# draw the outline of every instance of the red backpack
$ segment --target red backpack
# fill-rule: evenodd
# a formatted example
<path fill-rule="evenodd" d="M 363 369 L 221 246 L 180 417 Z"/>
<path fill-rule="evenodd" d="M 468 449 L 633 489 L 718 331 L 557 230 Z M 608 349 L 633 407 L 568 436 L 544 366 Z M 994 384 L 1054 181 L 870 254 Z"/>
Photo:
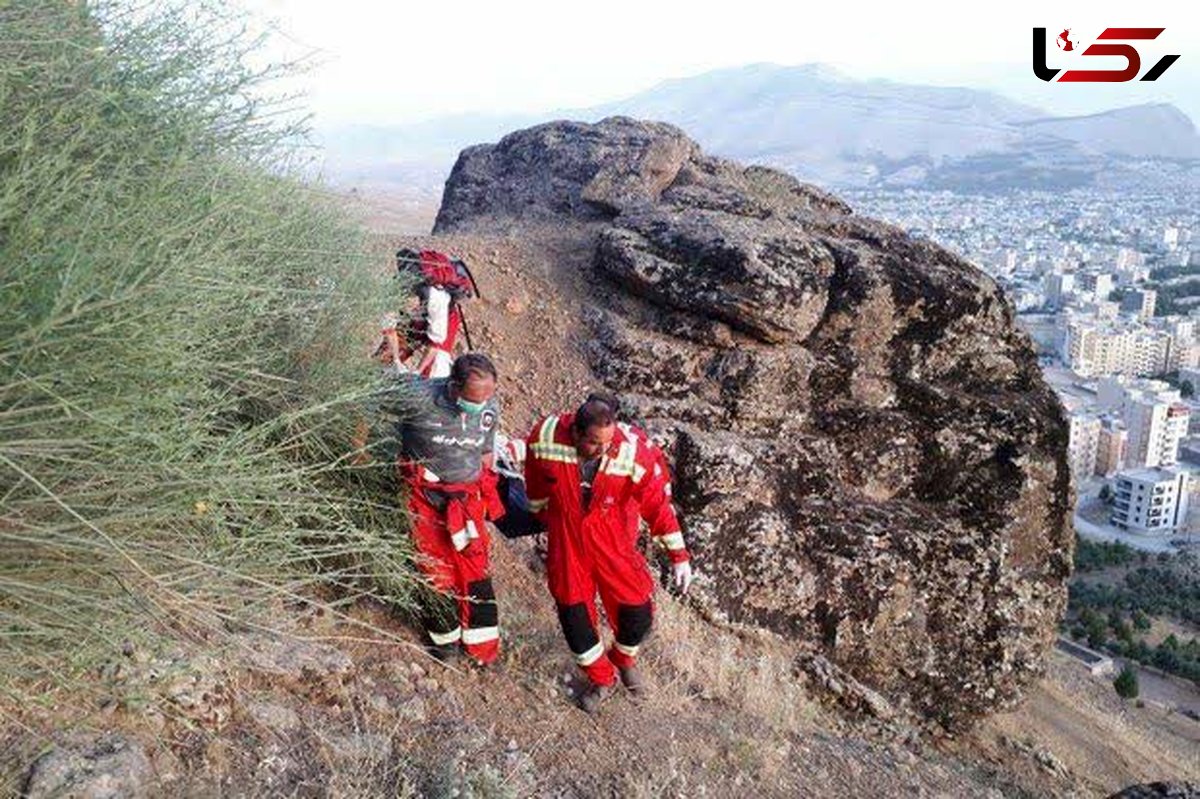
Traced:
<path fill-rule="evenodd" d="M 424 250 L 418 251 L 405 248 L 396 252 L 397 270 L 401 275 L 416 274 L 426 286 L 435 286 L 446 290 L 456 302 L 478 295 L 478 290 L 473 277 L 465 262 L 457 258 L 451 258 L 443 252 L 432 250 Z"/>

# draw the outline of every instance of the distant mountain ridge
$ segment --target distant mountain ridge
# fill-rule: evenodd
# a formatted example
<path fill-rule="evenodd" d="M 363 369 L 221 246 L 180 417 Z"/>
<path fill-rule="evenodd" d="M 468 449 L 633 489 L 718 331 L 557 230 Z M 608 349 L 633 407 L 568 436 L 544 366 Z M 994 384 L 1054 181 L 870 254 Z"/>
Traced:
<path fill-rule="evenodd" d="M 1103 154 L 1142 157 L 1200 159 L 1200 138 L 1190 118 L 1175 106 L 1163 102 L 1122 108 L 1088 115 L 1068 117 L 1046 117 L 1030 120 L 1022 124 L 1029 130 L 1072 141 L 1081 146 Z"/>
<path fill-rule="evenodd" d="M 1054 116 L 991 91 L 854 79 L 822 64 L 791 66 L 756 64 L 667 81 L 627 99 L 588 108 L 533 114 L 451 116 L 405 126 L 350 126 L 327 137 L 328 171 L 335 180 L 368 181 L 411 175 L 416 165 L 426 174 L 437 164 L 447 174 L 459 150 L 472 144 L 496 140 L 508 131 L 561 117 L 593 122 L 613 114 L 665 121 L 679 126 L 712 153 L 781 168 L 805 180 L 832 187 L 917 186 L 962 188 L 1057 187 L 1088 184 L 1133 159 L 1163 159 L 1185 163 L 1182 169 L 1199 172 L 1200 136 L 1188 116 L 1170 104 L 1147 104 L 1082 116 Z"/>

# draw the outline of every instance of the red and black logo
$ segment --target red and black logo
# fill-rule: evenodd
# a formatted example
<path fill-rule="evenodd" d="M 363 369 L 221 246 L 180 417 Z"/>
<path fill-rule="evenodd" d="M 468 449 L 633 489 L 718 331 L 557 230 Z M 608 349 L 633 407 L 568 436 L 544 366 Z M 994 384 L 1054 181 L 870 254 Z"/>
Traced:
<path fill-rule="evenodd" d="M 1109 27 L 1102 32 L 1097 41 L 1082 51 L 1082 56 L 1115 56 L 1125 58 L 1126 64 L 1125 69 L 1073 69 L 1064 71 L 1048 67 L 1046 62 L 1047 28 L 1033 28 L 1033 71 L 1038 78 L 1047 82 L 1124 82 L 1133 80 L 1141 70 L 1141 55 L 1134 45 L 1122 42 L 1155 40 L 1165 28 L 1117 28 Z M 1155 81 L 1178 59 L 1180 55 L 1165 55 L 1140 77 L 1140 81 Z M 1065 52 L 1075 52 L 1079 46 L 1070 29 L 1063 29 L 1056 39 L 1057 48 Z"/>

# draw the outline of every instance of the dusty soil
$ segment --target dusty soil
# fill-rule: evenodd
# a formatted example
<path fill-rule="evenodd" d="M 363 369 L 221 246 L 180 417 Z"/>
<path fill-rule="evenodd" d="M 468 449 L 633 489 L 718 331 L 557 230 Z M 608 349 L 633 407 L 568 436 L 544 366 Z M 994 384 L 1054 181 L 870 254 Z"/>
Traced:
<path fill-rule="evenodd" d="M 477 280 L 481 296 L 463 305 L 474 349 L 492 356 L 499 370 L 503 428 L 511 434 L 524 435 L 540 415 L 575 408 L 597 385 L 578 350 L 582 334 L 577 320 L 590 292 L 594 290 L 580 264 L 586 262 L 593 244 L 586 234 L 576 238 L 560 236 L 548 228 L 540 238 L 441 236 L 437 237 L 387 236 L 390 247 L 430 245 L 465 258 Z"/>
<path fill-rule="evenodd" d="M 823 711 L 793 675 L 786 649 L 779 641 L 748 642 L 707 627 L 683 607 L 667 601 L 647 663 L 668 689 L 640 708 L 618 698 L 619 713 L 607 713 L 599 727 L 578 713 L 558 714 L 568 705 L 561 695 L 537 715 L 557 719 L 554 734 L 538 749 L 562 750 L 552 761 L 562 766 L 581 756 L 579 768 L 590 774 L 632 767 L 647 751 L 661 754 L 648 760 L 657 770 L 676 760 L 681 774 L 705 775 L 697 781 L 662 783 L 668 786 L 739 786 L 726 773 L 739 757 L 737 740 L 772 742 L 766 750 L 756 743 L 747 750 L 767 773 L 757 789 L 828 793 L 836 786 L 866 795 L 948 790 L 955 779 L 979 780 L 968 793 L 979 794 L 986 784 L 1008 791 L 1102 795 L 1134 782 L 1200 774 L 1200 724 L 1184 717 L 1120 702 L 1106 680 L 1094 680 L 1065 656 L 1051 655 L 1047 676 L 1018 710 L 997 716 L 963 741 L 924 742 L 916 748 L 858 738 L 828 742 L 821 732 L 840 728 L 844 721 Z M 508 428 L 523 431 L 540 413 L 577 404 L 593 381 L 578 352 L 580 307 L 605 286 L 592 280 L 586 267 L 590 240 L 564 241 L 556 230 L 546 229 L 541 239 L 445 236 L 436 238 L 436 246 L 463 255 L 474 268 L 484 298 L 467 307 L 476 331 L 475 348 L 491 353 L 501 367 Z M 504 583 L 517 616 L 538 626 L 536 633 L 515 631 L 513 647 L 526 664 L 520 679 L 533 696 L 546 697 L 571 666 L 562 654 L 534 663 L 533 653 L 563 651 L 547 602 L 536 603 L 540 587 L 524 575 L 510 574 Z M 776 680 L 738 688 L 743 664 L 758 664 Z M 595 729 L 612 738 L 597 751 L 591 736 L 581 743 L 568 731 Z M 798 707 L 788 710 L 772 697 L 784 688 Z M 392 243 L 417 244 L 430 239 L 396 237 Z M 720 678 L 693 682 L 715 668 Z M 846 752 L 850 740 L 862 748 L 852 757 Z M 918 757 L 916 769 L 904 766 L 905 757 Z M 641 742 L 631 751 L 626 732 Z M 787 717 L 782 724 L 766 720 L 781 713 Z M 911 772 L 913 781 L 905 786 L 901 777 Z"/>
<path fill-rule="evenodd" d="M 203 645 L 179 655 L 198 676 L 181 691 L 169 680 L 139 682 L 91 716 L 90 729 L 118 732 L 145 745 L 155 768 L 151 795 L 321 796 L 523 796 L 604 797 L 675 796 L 1104 796 L 1127 785 L 1157 779 L 1200 779 L 1200 723 L 1120 702 L 1106 681 L 1093 680 L 1067 658 L 1051 654 L 1047 674 L 1018 709 L 991 718 L 967 736 L 953 740 L 897 723 L 848 718 L 805 681 L 785 641 L 770 635 L 750 635 L 710 625 L 678 598 L 660 592 L 656 627 L 643 658 L 653 692 L 639 703 L 619 692 L 593 718 L 574 707 L 575 672 L 557 623 L 532 541 L 498 542 L 493 551 L 505 641 L 502 662 L 485 672 L 437 664 L 425 656 L 408 621 L 375 604 L 359 603 L 348 608 L 349 621 L 320 608 L 280 607 L 279 618 L 291 637 L 280 639 L 252 631 L 232 631 L 232 647 L 220 658 Z M 439 237 L 436 246 L 467 258 L 484 295 L 466 308 L 476 348 L 492 354 L 501 370 L 505 428 L 523 434 L 538 414 L 574 406 L 594 384 L 579 352 L 579 310 L 593 292 L 605 290 L 582 269 L 590 244 L 586 239 L 564 240 L 548 229 L 541 239 Z M 7 790 L 19 790 L 18 776 L 44 742 L 36 709 L 27 709 L 0 733 L 0 763 L 9 767 Z M 421 242 L 395 235 L 392 244 Z"/>

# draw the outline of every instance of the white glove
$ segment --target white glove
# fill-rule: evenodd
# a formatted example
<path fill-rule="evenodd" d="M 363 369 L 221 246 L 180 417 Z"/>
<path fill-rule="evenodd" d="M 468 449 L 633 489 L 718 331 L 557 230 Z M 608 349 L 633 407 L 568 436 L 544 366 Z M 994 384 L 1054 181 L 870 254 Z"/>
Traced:
<path fill-rule="evenodd" d="M 693 572 L 689 561 L 684 561 L 673 565 L 673 581 L 675 586 L 680 589 L 680 593 L 686 593 L 693 579 Z"/>

